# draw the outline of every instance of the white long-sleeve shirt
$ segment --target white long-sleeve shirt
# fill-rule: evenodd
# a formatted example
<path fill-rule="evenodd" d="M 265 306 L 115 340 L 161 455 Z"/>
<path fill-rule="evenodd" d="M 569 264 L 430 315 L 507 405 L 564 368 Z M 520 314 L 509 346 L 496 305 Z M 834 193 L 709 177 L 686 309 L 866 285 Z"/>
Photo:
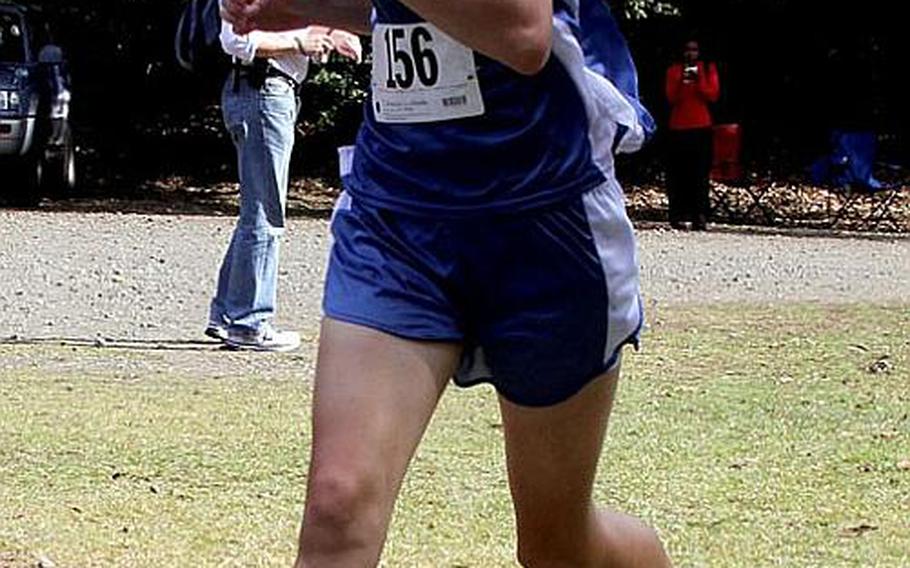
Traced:
<path fill-rule="evenodd" d="M 296 30 L 285 32 L 270 32 L 254 31 L 244 35 L 235 34 L 232 24 L 223 21 L 220 37 L 223 50 L 229 55 L 236 58 L 244 65 L 252 64 L 263 36 L 272 35 L 293 37 L 307 30 Z M 298 83 L 302 83 L 307 77 L 309 65 L 309 58 L 302 54 L 295 54 L 269 58 L 270 64 L 282 72 L 295 79 Z"/>

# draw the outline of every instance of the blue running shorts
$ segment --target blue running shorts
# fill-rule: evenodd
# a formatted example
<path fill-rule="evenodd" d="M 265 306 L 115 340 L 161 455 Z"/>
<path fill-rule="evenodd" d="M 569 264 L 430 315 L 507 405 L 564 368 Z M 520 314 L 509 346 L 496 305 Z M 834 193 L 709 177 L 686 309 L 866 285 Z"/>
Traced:
<path fill-rule="evenodd" d="M 578 393 L 585 385 L 617 365 L 623 345 L 637 344 L 643 321 L 636 243 L 618 182 L 611 180 L 591 191 L 553 207 L 520 214 L 440 219 L 366 207 L 346 194 L 339 200 L 331 226 L 333 238 L 324 299 L 324 314 L 334 320 L 360 325 L 411 340 L 457 342 L 464 346 L 463 362 L 454 382 L 463 387 L 490 382 L 504 398 L 519 405 L 541 407 L 558 404 Z"/>

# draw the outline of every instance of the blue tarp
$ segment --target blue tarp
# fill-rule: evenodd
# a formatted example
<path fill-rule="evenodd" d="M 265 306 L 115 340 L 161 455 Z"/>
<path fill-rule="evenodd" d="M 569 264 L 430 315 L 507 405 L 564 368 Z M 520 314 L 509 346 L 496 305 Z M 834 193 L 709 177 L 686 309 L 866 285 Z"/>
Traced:
<path fill-rule="evenodd" d="M 877 141 L 874 132 L 856 132 L 834 131 L 831 136 L 831 150 L 830 154 L 821 158 L 813 165 L 812 172 L 813 181 L 817 184 L 829 184 L 872 192 L 885 189 L 884 185 L 874 177 L 873 170 L 875 163 L 877 148 Z"/>

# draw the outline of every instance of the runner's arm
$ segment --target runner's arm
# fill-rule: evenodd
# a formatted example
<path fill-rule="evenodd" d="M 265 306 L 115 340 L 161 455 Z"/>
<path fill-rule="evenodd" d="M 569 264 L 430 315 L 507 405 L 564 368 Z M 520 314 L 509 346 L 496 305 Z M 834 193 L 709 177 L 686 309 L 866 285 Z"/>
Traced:
<path fill-rule="evenodd" d="M 467 46 L 492 58 L 523 74 L 532 75 L 540 71 L 548 61 L 552 44 L 552 0 L 461 0 L 457 2 L 434 0 L 400 0 L 418 14 Z"/>
<path fill-rule="evenodd" d="M 436 0 L 400 0 L 408 7 L 464 44 L 524 74 L 534 74 L 540 71 L 548 60 L 552 44 L 552 0 L 461 0 L 457 2 Z M 224 0 L 223 15 L 242 32 L 254 29 L 286 29 L 300 27 L 315 22 L 325 25 L 365 32 L 369 23 L 370 5 L 368 0 Z"/>
<path fill-rule="evenodd" d="M 280 31 L 305 27 L 315 23 L 332 28 L 340 28 L 364 35 L 368 35 L 370 31 L 370 22 L 371 6 L 370 0 L 222 0 L 222 17 L 233 24 L 238 33 L 246 33 L 253 30 Z"/>

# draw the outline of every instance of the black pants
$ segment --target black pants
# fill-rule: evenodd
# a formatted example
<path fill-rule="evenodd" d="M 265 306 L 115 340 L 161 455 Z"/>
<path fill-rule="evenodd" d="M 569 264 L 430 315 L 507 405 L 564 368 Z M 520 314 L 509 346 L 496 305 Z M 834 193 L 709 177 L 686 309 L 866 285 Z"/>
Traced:
<path fill-rule="evenodd" d="M 713 132 L 711 128 L 702 129 L 680 130 L 670 131 L 668 139 L 667 184 L 669 203 L 669 218 L 672 223 L 689 221 L 701 224 L 710 218 L 709 179 L 713 158 Z"/>

